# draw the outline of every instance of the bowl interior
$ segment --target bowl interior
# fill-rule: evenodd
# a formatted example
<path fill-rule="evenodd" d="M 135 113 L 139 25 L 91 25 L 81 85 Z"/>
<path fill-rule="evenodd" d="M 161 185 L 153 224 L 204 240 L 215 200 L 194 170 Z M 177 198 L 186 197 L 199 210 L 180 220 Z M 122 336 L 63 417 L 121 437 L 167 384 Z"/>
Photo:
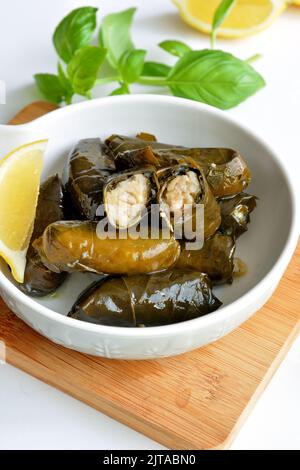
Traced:
<path fill-rule="evenodd" d="M 69 107 L 44 117 L 23 128 L 18 135 L 18 144 L 42 138 L 50 138 L 46 158 L 43 179 L 57 172 L 61 174 L 70 148 L 81 138 L 100 136 L 104 139 L 112 133 L 134 135 L 142 130 L 155 134 L 160 141 L 189 146 L 214 147 L 229 147 L 239 150 L 245 157 L 251 169 L 253 177 L 251 185 L 246 191 L 259 197 L 257 208 L 251 217 L 251 223 L 248 232 L 238 239 L 236 255 L 247 264 L 248 272 L 244 277 L 235 280 L 232 285 L 219 286 L 215 288 L 216 295 L 227 305 L 240 297 L 255 286 L 269 272 L 281 253 L 287 240 L 292 222 L 292 202 L 288 183 L 280 165 L 270 149 L 252 134 L 227 118 L 226 114 L 218 112 L 188 101 L 149 96 L 118 99 L 104 99 Z M 85 274 L 74 274 L 67 281 L 54 295 L 35 301 L 55 311 L 65 315 L 83 288 L 96 279 L 97 275 Z M 2 271 L 11 280 L 9 271 L 2 262 Z M 12 139 L 11 135 L 6 141 L 7 146 L 13 148 Z"/>

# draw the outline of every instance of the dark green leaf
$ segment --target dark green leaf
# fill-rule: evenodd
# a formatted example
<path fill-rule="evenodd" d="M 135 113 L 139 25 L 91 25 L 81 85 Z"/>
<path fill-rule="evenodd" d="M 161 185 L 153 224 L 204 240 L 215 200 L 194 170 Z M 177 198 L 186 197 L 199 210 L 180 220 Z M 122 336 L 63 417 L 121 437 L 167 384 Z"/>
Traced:
<path fill-rule="evenodd" d="M 98 71 L 106 56 L 106 50 L 96 46 L 86 46 L 86 47 L 79 49 L 75 54 L 73 58 L 69 63 L 67 69 L 69 78 L 70 78 L 75 93 L 90 97 L 89 92 L 93 87 L 97 78 Z"/>
<path fill-rule="evenodd" d="M 183 57 L 187 52 L 191 51 L 191 48 L 183 42 L 174 40 L 167 40 L 160 43 L 159 46 L 167 52 L 175 56 L 179 57 Z"/>
<path fill-rule="evenodd" d="M 131 8 L 117 13 L 109 14 L 103 18 L 99 36 L 99 42 L 100 46 L 106 48 L 108 51 L 108 60 L 111 66 L 117 69 L 119 60 L 124 53 L 124 52 L 132 50 L 134 47 L 131 37 L 131 33 L 130 31 L 134 14 L 137 8 Z"/>
<path fill-rule="evenodd" d="M 110 95 L 111 96 L 123 95 L 128 94 L 130 93 L 127 85 L 124 84 L 122 85 L 118 88 L 113 91 Z"/>
<path fill-rule="evenodd" d="M 38 74 L 34 75 L 35 80 L 38 88 L 41 93 L 46 100 L 59 104 L 66 100 L 66 91 L 62 84 L 61 84 L 60 80 L 58 76 L 53 74 L 48 74 Z"/>
<path fill-rule="evenodd" d="M 124 82 L 129 84 L 135 82 L 140 76 L 143 70 L 146 52 L 145 50 L 134 49 L 126 52 L 121 56 L 119 63 L 119 68 L 122 78 Z"/>
<path fill-rule="evenodd" d="M 83 7 L 74 10 L 70 13 L 60 22 L 55 31 L 53 37 L 53 42 L 56 50 L 60 58 L 67 64 L 72 58 L 75 52 L 82 47 L 89 44 L 96 27 L 96 18 L 97 8 L 89 7 Z"/>
<path fill-rule="evenodd" d="M 201 51 L 192 51 L 186 54 L 183 58 L 179 59 L 171 71 L 166 81 L 174 95 L 200 101 L 222 109 L 228 109 L 237 105 L 255 93 L 265 85 L 263 78 L 256 72 L 252 66 L 228 53 L 222 51 L 206 50 Z"/>
<path fill-rule="evenodd" d="M 214 45 L 215 39 L 217 31 L 217 30 L 225 20 L 229 14 L 233 7 L 236 1 L 237 0 L 222 0 L 222 1 L 216 10 L 214 16 L 212 25 L 211 40 L 212 48 Z"/>
<path fill-rule="evenodd" d="M 142 72 L 142 76 L 153 77 L 167 77 L 171 70 L 171 67 L 162 63 L 161 63 L 149 61 L 144 63 L 143 71 Z"/>

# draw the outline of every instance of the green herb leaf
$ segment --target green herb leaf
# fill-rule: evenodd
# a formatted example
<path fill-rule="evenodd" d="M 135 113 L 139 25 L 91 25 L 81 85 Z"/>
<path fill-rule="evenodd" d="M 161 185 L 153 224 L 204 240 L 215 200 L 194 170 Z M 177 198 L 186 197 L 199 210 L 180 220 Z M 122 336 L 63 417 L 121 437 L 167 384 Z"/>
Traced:
<path fill-rule="evenodd" d="M 63 87 L 67 89 L 67 88 L 71 87 L 71 83 L 66 74 L 61 64 L 62 63 L 58 63 L 57 71 L 59 79 Z"/>
<path fill-rule="evenodd" d="M 124 84 L 120 87 L 114 90 L 110 95 L 110 96 L 125 95 L 130 93 L 128 86 L 125 84 Z"/>
<path fill-rule="evenodd" d="M 85 96 L 90 97 L 89 91 L 94 87 L 97 77 L 99 69 L 105 59 L 106 53 L 105 49 L 95 46 L 86 46 L 86 47 L 79 49 L 75 54 L 73 58 L 69 63 L 67 69 L 69 78 L 70 78 L 75 93 Z"/>
<path fill-rule="evenodd" d="M 124 82 L 129 84 L 135 82 L 140 76 L 143 70 L 146 53 L 145 50 L 134 49 L 126 52 L 121 56 L 119 63 L 119 68 L 122 78 Z"/>
<path fill-rule="evenodd" d="M 191 51 L 191 48 L 183 42 L 174 40 L 167 40 L 160 43 L 159 46 L 160 47 L 167 52 L 175 56 L 179 57 L 183 57 L 187 52 Z"/>
<path fill-rule="evenodd" d="M 162 63 L 161 63 L 150 61 L 144 63 L 143 71 L 142 72 L 142 76 L 153 77 L 165 77 L 170 73 L 171 69 L 171 67 Z"/>
<path fill-rule="evenodd" d="M 214 16 L 212 24 L 211 41 L 211 47 L 214 48 L 215 40 L 217 34 L 217 30 L 225 20 L 231 11 L 236 1 L 237 0 L 222 0 L 222 1 L 219 6 L 216 10 Z"/>
<path fill-rule="evenodd" d="M 55 31 L 53 37 L 53 42 L 56 50 L 60 58 L 66 63 L 70 61 L 77 50 L 89 44 L 96 27 L 96 18 L 97 8 L 89 7 L 83 7 L 74 10 L 69 14 L 60 22 Z"/>
<path fill-rule="evenodd" d="M 62 20 L 57 27 L 53 36 L 53 42 L 60 58 L 67 64 L 65 72 L 65 66 L 59 63 L 57 74 L 36 74 L 35 78 L 37 86 L 45 98 L 56 103 L 70 103 L 75 92 L 91 99 L 91 92 L 94 86 L 114 82 L 119 83 L 119 87 L 113 91 L 112 95 L 130 93 L 129 86 L 132 82 L 147 86 L 168 87 L 174 95 L 203 102 L 222 109 L 228 109 L 237 105 L 249 97 L 265 85 L 263 78 L 249 64 L 258 57 L 254 56 L 243 62 L 230 54 L 220 51 L 210 50 L 194 51 L 182 41 L 167 40 L 160 43 L 160 48 L 180 58 L 173 68 L 160 62 L 145 61 L 146 51 L 135 48 L 131 38 L 131 27 L 136 8 L 132 8 L 105 16 L 99 34 L 99 47 L 89 45 L 96 26 L 96 8 L 85 7 L 74 10 Z M 234 6 L 235 0 L 221 0 L 213 18 L 211 41 L 213 46 L 218 29 Z M 107 60 L 102 71 L 102 77 L 97 78 L 99 69 L 107 55 Z"/>
<path fill-rule="evenodd" d="M 59 80 L 65 91 L 65 100 L 67 104 L 70 104 L 72 100 L 72 97 L 74 93 L 71 81 L 70 81 L 66 75 L 64 70 L 61 64 L 59 62 L 58 65 L 58 69 L 57 71 Z"/>
<path fill-rule="evenodd" d="M 255 93 L 265 85 L 263 78 L 256 72 L 252 66 L 228 53 L 222 51 L 206 50 L 201 51 L 192 51 L 188 53 L 182 58 L 177 61 L 166 80 L 166 84 L 169 85 L 171 90 L 174 95 L 206 103 L 213 106 L 223 109 L 228 109 L 237 105 Z"/>
<path fill-rule="evenodd" d="M 99 42 L 100 46 L 105 48 L 108 50 L 108 54 L 107 58 L 111 66 L 117 69 L 119 60 L 124 53 L 133 49 L 134 47 L 131 37 L 131 33 L 130 31 L 136 8 L 131 8 L 117 13 L 109 14 L 103 18 L 99 36 Z"/>
<path fill-rule="evenodd" d="M 54 103 L 59 104 L 66 100 L 66 96 L 67 94 L 66 90 L 63 85 L 62 85 L 58 76 L 53 74 L 42 73 L 40 74 L 35 74 L 34 76 L 36 84 L 39 90 L 45 99 Z"/>

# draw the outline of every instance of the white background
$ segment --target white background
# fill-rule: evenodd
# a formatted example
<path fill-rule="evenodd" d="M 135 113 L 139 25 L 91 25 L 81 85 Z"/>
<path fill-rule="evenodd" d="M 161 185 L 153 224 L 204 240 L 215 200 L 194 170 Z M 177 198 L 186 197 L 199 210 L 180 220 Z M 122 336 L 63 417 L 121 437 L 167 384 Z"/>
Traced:
<path fill-rule="evenodd" d="M 0 16 L 0 79 L 5 81 L 7 90 L 6 105 L 0 105 L 0 123 L 5 123 L 23 106 L 39 97 L 33 82 L 32 75 L 38 72 L 55 72 L 56 56 L 51 43 L 51 35 L 58 21 L 73 8 L 84 5 L 99 6 L 100 15 L 132 6 L 138 7 L 134 29 L 134 36 L 137 47 L 149 49 L 149 59 L 171 61 L 173 60 L 156 46 L 163 39 L 182 39 L 195 48 L 208 47 L 208 38 L 188 27 L 178 17 L 176 9 L 170 0 L 107 0 L 83 2 L 79 0 L 10 0 L 1 3 Z M 46 449 L 161 449 L 161 446 L 85 405 L 7 365 L 1 365 L 0 370 L 0 449 Z M 244 59 L 259 51 L 264 57 L 255 65 L 267 80 L 267 87 L 245 103 L 229 112 L 273 145 L 281 155 L 294 180 L 299 187 L 300 154 L 299 145 L 300 122 L 300 9 L 293 7 L 283 14 L 270 29 L 253 37 L 237 41 L 218 41 L 219 47 L 232 52 Z M 233 444 L 233 449 L 300 449 L 300 339 L 299 337 Z M 101 96 L 102 90 L 97 90 L 93 96 Z"/>

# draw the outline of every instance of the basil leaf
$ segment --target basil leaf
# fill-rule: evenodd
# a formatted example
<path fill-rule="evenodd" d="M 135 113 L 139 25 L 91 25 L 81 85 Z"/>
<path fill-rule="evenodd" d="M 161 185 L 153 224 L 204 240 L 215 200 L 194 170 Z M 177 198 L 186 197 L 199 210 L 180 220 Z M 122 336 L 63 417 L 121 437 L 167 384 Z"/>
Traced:
<path fill-rule="evenodd" d="M 149 61 L 144 63 L 143 71 L 142 72 L 142 76 L 153 77 L 165 77 L 170 74 L 171 68 L 171 67 L 162 63 L 161 63 Z"/>
<path fill-rule="evenodd" d="M 71 82 L 70 81 L 66 75 L 64 70 L 61 64 L 62 63 L 58 63 L 57 73 L 60 81 L 63 87 L 67 89 L 68 88 L 71 86 Z"/>
<path fill-rule="evenodd" d="M 124 53 L 124 52 L 132 50 L 134 47 L 131 37 L 130 31 L 136 8 L 131 8 L 117 13 L 109 14 L 103 18 L 99 36 L 99 45 L 107 49 L 108 50 L 108 54 L 107 58 L 111 66 L 117 69 L 119 60 Z"/>
<path fill-rule="evenodd" d="M 75 52 L 80 48 L 89 44 L 96 27 L 96 18 L 97 8 L 89 7 L 83 7 L 74 10 L 61 21 L 55 30 L 53 37 L 53 42 L 56 50 L 60 58 L 67 64 L 72 58 Z"/>
<path fill-rule="evenodd" d="M 126 51 L 121 57 L 119 63 L 119 68 L 122 78 L 124 82 L 129 84 L 135 82 L 140 76 L 143 70 L 146 53 L 146 51 L 144 50 L 135 49 L 130 51 Z"/>
<path fill-rule="evenodd" d="M 123 95 L 128 94 L 130 93 L 128 88 L 127 85 L 123 84 L 124 85 L 120 85 L 122 86 L 118 88 L 113 91 L 110 95 L 111 96 Z"/>
<path fill-rule="evenodd" d="M 194 100 L 203 102 L 221 109 L 228 109 L 237 105 L 255 93 L 265 85 L 263 78 L 256 72 L 252 66 L 228 53 L 222 51 L 206 50 L 201 51 L 192 51 L 186 54 L 183 58 L 179 59 L 166 79 L 166 83 L 170 88 L 174 95 Z"/>
<path fill-rule="evenodd" d="M 71 82 L 66 75 L 64 70 L 61 64 L 59 62 L 58 65 L 58 69 L 57 71 L 59 80 L 65 91 L 65 100 L 67 104 L 70 104 L 72 99 L 73 93 L 74 93 L 73 88 Z"/>
<path fill-rule="evenodd" d="M 214 47 L 215 39 L 217 34 L 217 30 L 225 20 L 231 11 L 236 1 L 237 0 L 222 0 L 222 1 L 216 10 L 214 16 L 212 24 L 211 39 L 211 44 L 212 48 Z"/>
<path fill-rule="evenodd" d="M 90 97 L 89 91 L 92 89 L 96 81 L 99 69 L 105 58 L 106 54 L 106 50 L 96 46 L 86 46 L 86 47 L 79 49 L 75 54 L 73 58 L 69 63 L 67 68 L 68 74 L 73 86 L 74 92 L 84 96 Z"/>
<path fill-rule="evenodd" d="M 61 83 L 59 77 L 53 74 L 42 73 L 40 74 L 35 74 L 34 76 L 36 84 L 39 90 L 45 99 L 54 103 L 59 104 L 66 100 L 67 91 Z"/>
<path fill-rule="evenodd" d="M 191 51 L 191 48 L 183 42 L 174 40 L 167 40 L 160 43 L 159 46 L 160 47 L 167 52 L 175 56 L 179 57 L 183 57 L 187 52 Z"/>

